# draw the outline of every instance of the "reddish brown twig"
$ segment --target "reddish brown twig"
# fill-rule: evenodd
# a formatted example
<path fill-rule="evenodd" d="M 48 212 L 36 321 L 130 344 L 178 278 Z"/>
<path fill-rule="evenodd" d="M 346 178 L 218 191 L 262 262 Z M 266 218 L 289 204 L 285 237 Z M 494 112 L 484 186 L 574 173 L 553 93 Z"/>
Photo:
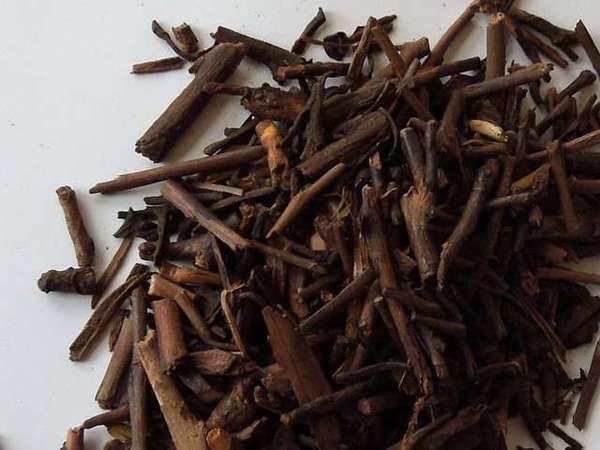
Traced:
<path fill-rule="evenodd" d="M 57 195 L 64 214 L 67 226 L 75 251 L 76 256 L 79 266 L 83 267 L 93 265 L 94 255 L 95 251 L 94 244 L 87 231 L 80 211 L 75 193 L 69 186 L 62 186 L 56 190 Z"/>

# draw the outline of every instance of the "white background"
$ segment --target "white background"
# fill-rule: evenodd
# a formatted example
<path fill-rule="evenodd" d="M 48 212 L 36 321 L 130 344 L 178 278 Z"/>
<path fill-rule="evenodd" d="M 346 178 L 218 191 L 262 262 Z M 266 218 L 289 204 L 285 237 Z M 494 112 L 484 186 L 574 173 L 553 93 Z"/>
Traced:
<path fill-rule="evenodd" d="M 0 204 L 2 208 L 0 233 L 0 449 L 25 450 L 59 448 L 66 429 L 98 411 L 93 398 L 109 357 L 104 341 L 85 362 L 73 363 L 68 360 L 68 346 L 90 314 L 88 297 L 55 294 L 45 295 L 35 288 L 39 273 L 51 268 L 66 268 L 76 262 L 54 190 L 65 183 L 75 188 L 97 248 L 96 268 L 103 269 L 119 242 L 110 236 L 117 227 L 116 211 L 141 204 L 141 196 L 156 192 L 156 186 L 113 196 L 88 196 L 87 189 L 95 182 L 111 178 L 116 174 L 150 167 L 152 163 L 133 152 L 134 142 L 188 82 L 191 76 L 184 70 L 163 74 L 136 76 L 128 74 L 132 63 L 172 55 L 168 47 L 151 34 L 150 23 L 155 18 L 168 27 L 187 21 L 196 31 L 203 47 L 211 44 L 209 34 L 221 24 L 289 48 L 318 6 L 323 6 L 328 19 L 320 34 L 342 29 L 349 33 L 371 15 L 398 14 L 393 37 L 397 43 L 427 35 L 433 44 L 466 4 L 467 0 L 396 0 L 254 1 L 62 0 L 1 0 L 0 39 Z M 222 97 L 215 100 L 177 148 L 173 159 L 197 157 L 206 144 L 221 137 L 224 125 L 238 126 L 246 115 L 235 98 Z M 600 10 L 596 0 L 522 0 L 519 6 L 541 14 L 565 27 L 573 27 L 582 16 L 599 43 Z M 485 18 L 479 15 L 449 55 L 449 59 L 485 54 Z M 252 85 L 271 79 L 265 68 L 245 61 L 231 81 Z M 593 449 L 600 449 L 600 428 L 592 429 L 600 421 L 600 407 L 590 417 L 587 434 L 567 429 Z M 591 346 L 570 355 L 570 370 L 574 375 L 579 365 L 587 369 Z M 86 434 L 86 449 L 101 448 L 105 432 L 95 430 Z M 555 70 L 554 79 L 560 87 L 583 67 L 577 64 L 567 71 Z M 518 422 L 510 435 L 510 446 L 531 444 L 520 432 Z M 521 63 L 526 61 L 511 42 L 511 52 Z M 309 55 L 324 59 L 320 49 L 314 47 Z M 584 269 L 593 270 L 595 265 L 589 260 Z"/>

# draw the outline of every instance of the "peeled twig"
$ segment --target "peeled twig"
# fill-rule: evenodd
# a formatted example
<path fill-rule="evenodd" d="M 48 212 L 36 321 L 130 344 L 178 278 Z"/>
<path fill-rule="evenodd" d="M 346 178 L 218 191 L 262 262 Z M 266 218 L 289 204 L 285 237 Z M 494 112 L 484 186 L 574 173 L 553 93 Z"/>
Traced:
<path fill-rule="evenodd" d="M 166 371 L 169 372 L 176 368 L 188 355 L 183 334 L 183 329 L 179 309 L 176 303 L 169 299 L 163 299 L 152 302 L 152 308 L 154 312 L 155 323 L 158 340 L 158 347 L 160 356 Z"/>
<path fill-rule="evenodd" d="M 154 331 L 150 331 L 144 340 L 136 345 L 142 364 L 158 401 L 162 413 L 168 426 L 171 437 L 177 450 L 206 450 L 205 431 L 204 423 L 194 417 L 174 383 L 169 376 L 163 373 L 161 367 L 156 347 L 156 339 Z"/>

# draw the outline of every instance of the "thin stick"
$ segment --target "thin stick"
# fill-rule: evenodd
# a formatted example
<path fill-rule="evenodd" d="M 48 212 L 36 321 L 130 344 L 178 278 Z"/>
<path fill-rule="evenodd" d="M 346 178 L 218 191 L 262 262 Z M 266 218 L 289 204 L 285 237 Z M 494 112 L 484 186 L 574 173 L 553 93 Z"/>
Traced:
<path fill-rule="evenodd" d="M 93 265 L 95 249 L 94 244 L 87 231 L 79 208 L 75 192 L 68 185 L 57 188 L 56 193 L 63 211 L 69 234 L 73 243 L 78 264 L 82 267 Z"/>
<path fill-rule="evenodd" d="M 308 23 L 302 32 L 299 38 L 294 42 L 291 52 L 295 54 L 302 55 L 304 52 L 308 43 L 305 38 L 311 38 L 317 31 L 326 21 L 326 17 L 321 7 L 319 7 L 317 13 Z"/>
<path fill-rule="evenodd" d="M 376 273 L 372 268 L 367 268 L 344 288 L 339 294 L 302 322 L 299 328 L 304 332 L 311 331 L 328 321 L 343 314 L 348 305 L 360 295 L 364 294 L 369 286 L 376 278 Z"/>
<path fill-rule="evenodd" d="M 97 193 L 107 194 L 144 186 L 169 179 L 195 174 L 201 175 L 221 171 L 225 171 L 255 160 L 264 156 L 264 149 L 260 146 L 247 146 L 215 156 L 199 158 L 191 160 L 168 164 L 161 167 L 120 175 L 114 180 L 98 183 L 89 190 L 90 194 Z"/>
<path fill-rule="evenodd" d="M 600 52 L 598 48 L 594 42 L 592 37 L 588 30 L 581 19 L 577 24 L 575 28 L 575 33 L 579 41 L 583 47 L 591 62 L 598 75 L 600 75 Z"/>
<path fill-rule="evenodd" d="M 234 231 L 228 226 L 214 215 L 209 209 L 205 207 L 188 191 L 179 183 L 169 180 L 161 187 L 161 194 L 187 217 L 192 218 L 205 229 L 213 234 L 227 245 L 234 251 L 242 250 L 248 247 L 248 241 Z"/>
<path fill-rule="evenodd" d="M 90 429 L 95 427 L 104 425 L 104 426 L 122 423 L 123 422 L 129 420 L 130 414 L 129 405 L 125 404 L 110 411 L 96 415 L 85 420 L 82 424 L 82 428 L 86 429 Z"/>
<path fill-rule="evenodd" d="M 124 239 L 123 239 L 113 257 L 97 281 L 95 291 L 91 301 L 92 308 L 95 308 L 108 286 L 113 280 L 120 267 L 121 267 L 125 260 L 133 242 L 133 238 L 129 237 Z"/>
<path fill-rule="evenodd" d="M 479 1 L 476 1 L 471 3 L 463 13 L 457 18 L 440 39 L 431 51 L 430 55 L 426 61 L 423 67 L 426 68 L 437 66 L 442 63 L 445 53 L 460 33 L 473 18 L 477 10 Z"/>
<path fill-rule="evenodd" d="M 120 382 L 130 365 L 133 346 L 132 333 L 132 327 L 129 319 L 125 318 L 108 366 L 104 376 L 95 397 L 95 399 L 103 409 L 109 409 L 114 407 L 114 400 L 118 390 Z"/>
<path fill-rule="evenodd" d="M 291 411 L 281 415 L 280 419 L 283 424 L 287 426 L 293 426 L 299 422 L 303 422 L 311 418 L 328 414 L 340 409 L 349 403 L 367 395 L 376 388 L 377 382 L 376 377 L 370 380 L 356 384 L 330 394 L 323 395 L 303 404 Z"/>
<path fill-rule="evenodd" d="M 159 267 L 161 275 L 177 284 L 207 284 L 219 286 L 221 285 L 221 281 L 219 274 L 201 269 L 184 267 L 166 262 L 162 262 Z"/>
<path fill-rule="evenodd" d="M 596 346 L 586 381 L 585 381 L 573 418 L 573 424 L 581 431 L 585 426 L 591 404 L 597 387 L 600 380 L 600 342 L 598 342 Z"/>
<path fill-rule="evenodd" d="M 536 267 L 536 276 L 540 279 L 566 281 L 577 283 L 591 284 L 600 285 L 600 275 L 565 269 L 546 267 Z"/>
<path fill-rule="evenodd" d="M 475 228 L 479 219 L 479 215 L 485 204 L 487 197 L 495 182 L 499 171 L 499 162 L 494 159 L 485 163 L 478 171 L 469 197 L 463 213 L 459 222 L 448 239 L 442 246 L 442 250 L 438 270 L 437 279 L 439 288 L 444 288 L 446 277 L 449 266 L 458 255 L 462 247 Z"/>
<path fill-rule="evenodd" d="M 316 62 L 298 65 L 286 66 L 282 66 L 278 68 L 275 77 L 276 80 L 281 82 L 290 79 L 295 79 L 313 77 L 319 76 L 327 73 L 329 77 L 339 77 L 344 76 L 348 73 L 349 65 L 348 63 L 331 62 Z"/>
<path fill-rule="evenodd" d="M 470 99 L 489 95 L 520 85 L 529 83 L 540 79 L 549 74 L 552 69 L 552 65 L 548 64 L 538 63 L 529 66 L 506 76 L 493 79 L 470 85 L 462 89 L 466 99 Z"/>
<path fill-rule="evenodd" d="M 377 20 L 373 17 L 369 17 L 365 26 L 363 29 L 359 43 L 356 48 L 348 71 L 347 77 L 351 82 L 356 83 L 359 81 L 362 76 L 363 65 L 369 50 L 372 36 L 371 32 L 373 28 L 377 23 Z"/>
<path fill-rule="evenodd" d="M 310 186 L 293 197 L 267 235 L 267 240 L 277 234 L 281 234 L 304 210 L 311 203 L 333 183 L 339 180 L 340 176 L 343 174 L 347 167 L 344 163 L 339 163 L 324 174 Z"/>
<path fill-rule="evenodd" d="M 244 342 L 233 311 L 231 305 L 231 301 L 233 298 L 233 293 L 225 288 L 221 293 L 220 298 L 220 302 L 223 313 L 235 344 L 242 355 L 247 358 L 249 357 L 248 351 Z"/>
<path fill-rule="evenodd" d="M 396 75 L 400 80 L 407 74 L 408 67 L 394 46 L 385 30 L 379 26 L 373 28 L 372 33 L 375 40 L 385 53 Z M 421 119 L 426 120 L 434 120 L 433 116 L 414 93 L 406 89 L 402 89 L 402 96 L 407 103 L 415 110 Z"/>
<path fill-rule="evenodd" d="M 147 267 L 141 264 L 136 264 L 130 273 L 125 283 L 118 287 L 110 294 L 101 301 L 97 306 L 79 334 L 70 346 L 70 359 L 73 361 L 78 361 L 84 358 L 91 349 L 92 345 L 107 327 L 115 313 L 122 305 L 134 289 L 146 279 L 147 275 L 145 272 Z"/>
<path fill-rule="evenodd" d="M 333 377 L 337 383 L 351 383 L 370 378 L 381 373 L 399 370 L 405 371 L 411 366 L 404 362 L 388 361 L 377 363 L 354 370 L 345 372 L 338 372 Z"/>
<path fill-rule="evenodd" d="M 128 396 L 130 407 L 130 423 L 132 434 L 131 450 L 146 450 L 147 446 L 148 420 L 148 414 L 146 398 L 147 396 L 147 379 L 146 374 L 140 360 L 139 353 L 136 345 L 144 339 L 146 332 L 147 306 L 147 294 L 140 286 L 133 291 L 131 299 L 131 308 L 132 336 L 134 346 L 131 367 L 131 375 L 128 387 Z"/>
<path fill-rule="evenodd" d="M 564 155 L 559 141 L 554 141 L 548 144 L 547 150 L 553 176 L 558 188 L 560 201 L 566 229 L 568 234 L 572 235 L 576 235 L 580 229 L 580 225 L 574 203 L 570 185 L 566 171 Z"/>
<path fill-rule="evenodd" d="M 133 74 L 142 74 L 157 73 L 180 69 L 185 65 L 185 60 L 179 57 L 169 57 L 171 58 L 166 58 L 139 63 L 133 64 L 131 72 Z"/>
<path fill-rule="evenodd" d="M 162 371 L 156 347 L 156 339 L 154 331 L 149 331 L 145 339 L 136 345 L 142 364 L 158 401 L 161 411 L 166 422 L 172 439 L 177 450 L 207 450 L 204 423 L 196 419 L 188 407 L 173 380 Z"/>

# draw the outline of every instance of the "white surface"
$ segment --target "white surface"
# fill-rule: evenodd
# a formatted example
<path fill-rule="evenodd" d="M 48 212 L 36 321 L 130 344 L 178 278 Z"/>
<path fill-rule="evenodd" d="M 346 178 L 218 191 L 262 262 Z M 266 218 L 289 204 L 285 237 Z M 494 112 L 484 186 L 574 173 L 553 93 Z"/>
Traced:
<path fill-rule="evenodd" d="M 0 166 L 0 203 L 4 209 L 0 223 L 0 291 L 3 297 L 0 303 L 0 449 L 18 450 L 58 448 L 68 427 L 79 424 L 84 418 L 99 411 L 92 399 L 109 358 L 105 342 L 85 362 L 73 363 L 68 360 L 68 346 L 90 314 L 88 297 L 39 293 L 35 282 L 42 271 L 74 265 L 75 259 L 54 191 L 60 185 L 69 184 L 76 189 L 97 248 L 97 268 L 103 268 L 119 242 L 110 236 L 119 224 L 115 213 L 132 205 L 141 206 L 141 196 L 158 190 L 154 187 L 113 196 L 90 196 L 85 193 L 93 183 L 111 178 L 118 173 L 151 167 L 151 163 L 133 152 L 134 142 L 190 79 L 185 70 L 163 74 L 136 76 L 128 74 L 132 63 L 172 55 L 169 49 L 150 32 L 150 22 L 155 18 L 168 27 L 187 21 L 199 35 L 202 47 L 210 44 L 209 34 L 219 23 L 289 48 L 319 5 L 323 7 L 329 20 L 320 33 L 342 29 L 350 32 L 370 15 L 398 14 L 393 37 L 397 43 L 427 35 L 433 44 L 466 4 L 465 0 L 287 1 L 237 1 L 79 0 L 75 1 L 3 0 L 0 33 L 0 135 L 2 162 Z M 211 105 L 175 152 L 180 159 L 200 155 L 203 146 L 221 136 L 223 126 L 240 124 L 245 115 L 236 98 L 221 97 Z M 600 11 L 595 0 L 522 0 L 521 6 L 569 28 L 582 16 L 593 32 L 600 26 Z M 479 16 L 460 40 L 462 45 L 450 58 L 485 54 L 485 19 Z M 263 67 L 245 62 L 232 81 L 253 85 L 271 78 Z M 600 449 L 600 428 L 593 429 L 600 419 L 600 408 L 595 408 L 585 435 L 567 430 L 594 449 Z M 591 345 L 570 356 L 572 374 L 581 366 L 587 369 Z M 88 449 L 99 448 L 105 437 L 101 431 L 87 432 Z M 555 70 L 554 79 L 564 87 L 564 75 L 574 76 L 582 66 L 577 64 L 567 71 Z M 531 444 L 518 433 L 511 433 L 511 449 L 516 443 Z M 323 57 L 320 49 L 312 48 L 311 55 Z M 519 50 L 514 51 L 519 60 L 525 62 Z"/>

